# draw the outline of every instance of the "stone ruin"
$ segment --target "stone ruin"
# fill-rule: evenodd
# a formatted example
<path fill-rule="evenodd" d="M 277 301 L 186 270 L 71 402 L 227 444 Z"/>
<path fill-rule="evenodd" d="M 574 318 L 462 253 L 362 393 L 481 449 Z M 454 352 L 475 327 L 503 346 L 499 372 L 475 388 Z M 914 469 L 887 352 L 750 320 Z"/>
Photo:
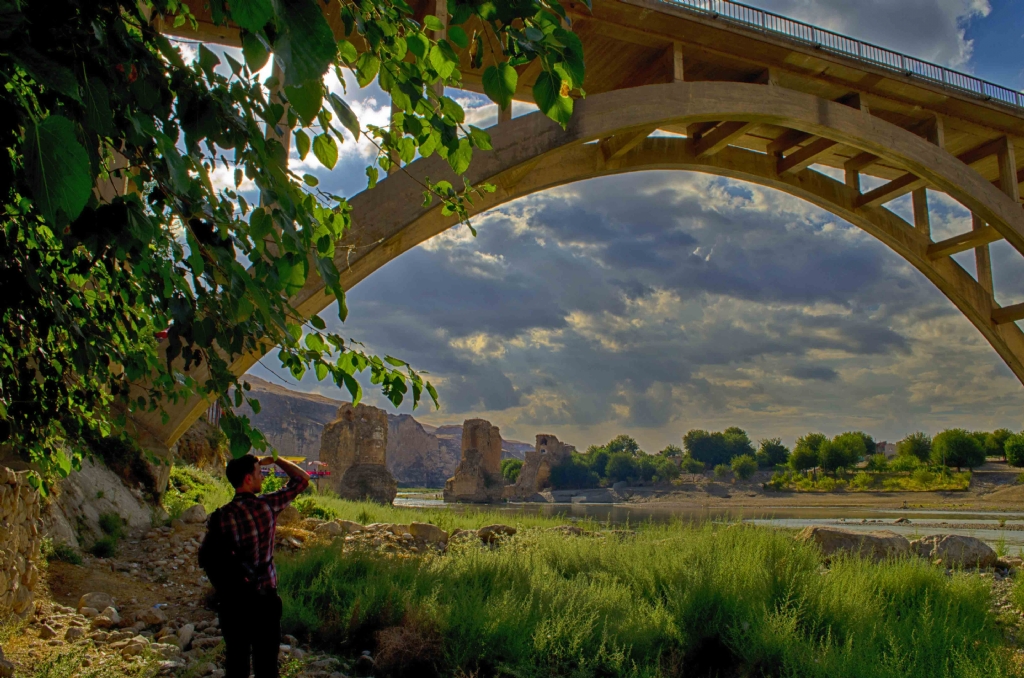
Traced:
<path fill-rule="evenodd" d="M 510 487 L 506 491 L 506 497 L 514 499 L 528 499 L 540 492 L 550 488 L 550 476 L 553 468 L 566 462 L 575 448 L 559 441 L 555 436 L 548 434 L 537 434 L 535 449 L 526 453 L 526 458 L 515 485 Z"/>
<path fill-rule="evenodd" d="M 40 548 L 42 535 L 39 530 L 40 508 L 38 492 L 31 487 L 27 471 L 16 472 L 0 464 L 0 620 L 12 614 L 23 620 L 32 613 L 35 588 L 39 580 L 39 568 Z"/>
<path fill-rule="evenodd" d="M 443 493 L 444 501 L 450 502 L 492 503 L 503 499 L 504 481 L 500 469 L 502 446 L 499 428 L 482 419 L 465 420 L 463 427 L 461 449 L 461 460 L 452 477 L 447 480 Z"/>
<path fill-rule="evenodd" d="M 388 424 L 387 414 L 382 410 L 362 403 L 354 407 L 348 402 L 338 408 L 335 420 L 324 427 L 321 438 L 320 461 L 327 463 L 330 474 L 326 479 L 328 487 L 342 498 L 352 500 L 369 500 L 384 504 L 391 504 L 397 493 L 397 483 L 386 465 L 386 455 Z"/>

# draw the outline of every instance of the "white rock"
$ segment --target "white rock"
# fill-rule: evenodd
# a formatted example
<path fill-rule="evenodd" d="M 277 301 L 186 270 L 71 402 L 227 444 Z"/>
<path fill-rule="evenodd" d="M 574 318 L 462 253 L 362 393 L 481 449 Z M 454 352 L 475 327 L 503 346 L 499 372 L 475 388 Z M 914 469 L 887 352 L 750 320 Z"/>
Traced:
<path fill-rule="evenodd" d="M 349 534 L 353 534 L 361 532 L 366 529 L 363 525 L 353 521 L 343 520 L 334 521 L 339 525 Z"/>
<path fill-rule="evenodd" d="M 103 610 L 108 607 L 113 607 L 115 604 L 114 598 L 109 594 L 104 592 L 91 592 L 83 595 L 80 599 L 77 608 L 81 614 L 82 608 L 92 608 L 96 610 Z"/>
<path fill-rule="evenodd" d="M 195 631 L 195 627 L 192 623 L 183 625 L 177 632 L 178 644 L 183 651 L 188 649 L 188 647 L 192 640 Z"/>
<path fill-rule="evenodd" d="M 110 606 L 102 610 L 101 615 L 107 617 L 111 620 L 114 625 L 120 624 L 121 618 L 117 611 L 114 607 Z"/>
<path fill-rule="evenodd" d="M 335 537 L 344 535 L 345 531 L 343 527 L 335 522 L 326 522 L 316 527 L 314 533 L 323 537 Z"/>
<path fill-rule="evenodd" d="M 138 613 L 137 618 L 139 622 L 143 622 L 148 626 L 153 626 L 165 623 L 167 620 L 166 614 L 158 608 L 154 607 L 150 607 L 145 609 Z"/>
<path fill-rule="evenodd" d="M 418 522 L 412 522 L 409 526 L 409 533 L 415 538 L 430 543 L 447 543 L 449 536 L 447 532 L 433 524 Z"/>

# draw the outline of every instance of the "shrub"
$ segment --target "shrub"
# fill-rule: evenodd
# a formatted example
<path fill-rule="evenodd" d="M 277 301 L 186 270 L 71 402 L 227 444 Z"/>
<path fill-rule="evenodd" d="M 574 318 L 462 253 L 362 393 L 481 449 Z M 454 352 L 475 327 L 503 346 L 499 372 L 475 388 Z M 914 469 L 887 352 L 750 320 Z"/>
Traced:
<path fill-rule="evenodd" d="M 916 432 L 908 435 L 897 443 L 897 455 L 901 457 L 912 457 L 922 462 L 926 463 L 930 460 L 932 443 L 931 438 L 922 432 Z"/>
<path fill-rule="evenodd" d="M 127 437 L 109 436 L 90 440 L 89 445 L 90 449 L 100 457 L 108 468 L 125 480 L 132 484 L 140 483 L 151 492 L 156 488 L 156 479 L 149 465 L 146 461 L 144 452 L 137 442 Z"/>
<path fill-rule="evenodd" d="M 82 565 L 82 559 L 78 551 L 69 545 L 63 542 L 54 542 L 51 538 L 47 537 L 42 539 L 40 550 L 41 554 L 47 562 L 59 561 L 77 565 Z"/>
<path fill-rule="evenodd" d="M 874 472 L 883 472 L 889 469 L 889 462 L 887 458 L 884 454 L 875 454 L 868 457 L 867 469 Z"/>
<path fill-rule="evenodd" d="M 917 484 L 925 487 L 931 484 L 936 478 L 936 474 L 924 467 L 920 467 L 911 474 L 911 479 Z"/>
<path fill-rule="evenodd" d="M 866 490 L 872 487 L 875 481 L 875 476 L 862 471 L 855 474 L 849 485 L 861 490 Z"/>
<path fill-rule="evenodd" d="M 696 429 L 688 431 L 683 438 L 684 447 L 690 456 L 708 465 L 728 464 L 733 458 L 746 454 L 754 455 L 754 449 L 745 431 L 737 427 L 731 427 L 722 432 L 710 432 Z"/>
<path fill-rule="evenodd" d="M 110 512 L 99 515 L 98 522 L 99 526 L 104 533 L 115 540 L 119 539 L 123 536 L 125 523 L 124 519 L 116 513 Z"/>
<path fill-rule="evenodd" d="M 171 470 L 168 489 L 162 499 L 164 507 L 172 518 L 177 518 L 184 510 L 197 503 L 203 504 L 208 513 L 230 501 L 235 491 L 225 479 L 215 477 L 208 473 L 193 466 L 175 465 Z"/>
<path fill-rule="evenodd" d="M 610 481 L 615 482 L 629 481 L 635 479 L 639 476 L 639 469 L 637 461 L 630 455 L 624 452 L 611 454 L 607 465 L 606 476 Z"/>
<path fill-rule="evenodd" d="M 514 484 L 517 480 L 524 464 L 523 460 L 512 458 L 501 460 L 501 474 L 509 484 Z"/>
<path fill-rule="evenodd" d="M 1016 467 L 1024 467 L 1024 434 L 1013 434 L 1005 441 L 1004 445 L 1005 457 L 1010 465 Z"/>
<path fill-rule="evenodd" d="M 316 501 L 316 497 L 308 496 L 301 496 L 293 502 L 293 506 L 305 517 L 310 518 L 316 518 L 327 521 L 336 519 L 338 515 L 334 509 L 323 505 Z"/>
<path fill-rule="evenodd" d="M 577 453 L 572 453 L 566 462 L 552 468 L 550 480 L 553 489 L 580 489 L 599 486 L 600 481 L 599 476 L 593 471 L 584 456 Z"/>
<path fill-rule="evenodd" d="M 705 470 L 705 465 L 703 462 L 699 461 L 688 455 L 683 458 L 680 467 L 683 472 L 694 474 L 701 473 Z"/>
<path fill-rule="evenodd" d="M 762 439 L 759 444 L 759 448 L 755 457 L 759 468 L 773 468 L 787 463 L 790 453 L 789 449 L 783 445 L 780 438 L 772 438 L 770 439 Z"/>
<path fill-rule="evenodd" d="M 117 556 L 117 540 L 111 536 L 107 536 L 98 540 L 90 547 L 89 552 L 93 555 L 100 558 L 111 558 Z"/>
<path fill-rule="evenodd" d="M 746 480 L 753 476 L 758 468 L 757 460 L 751 455 L 742 455 L 732 459 L 731 466 L 732 471 L 736 477 L 742 480 Z"/>
<path fill-rule="evenodd" d="M 714 475 L 718 478 L 724 478 L 728 476 L 731 471 L 730 465 L 725 464 L 718 464 L 713 468 Z"/>
<path fill-rule="evenodd" d="M 975 436 L 963 429 L 948 429 L 935 436 L 932 445 L 932 460 L 937 464 L 941 464 L 951 467 L 956 467 L 958 471 L 964 467 L 972 468 L 982 465 L 985 461 L 985 452 Z"/>
<path fill-rule="evenodd" d="M 263 478 L 261 493 L 270 493 L 281 489 L 287 484 L 287 479 L 283 477 L 279 477 L 276 473 L 272 473 Z"/>
<path fill-rule="evenodd" d="M 680 474 L 680 469 L 672 458 L 664 456 L 654 457 L 655 473 L 654 480 L 659 481 L 669 481 L 677 478 Z"/>
<path fill-rule="evenodd" d="M 854 466 L 867 452 L 863 436 L 857 432 L 848 432 L 836 436 L 833 440 L 824 442 L 820 449 L 820 465 L 825 471 L 834 472 L 840 468 Z"/>
<path fill-rule="evenodd" d="M 899 455 L 889 462 L 889 470 L 895 472 L 910 472 L 922 466 L 922 462 L 915 456 L 908 454 Z"/>
<path fill-rule="evenodd" d="M 1006 458 L 1005 447 L 1006 441 L 1013 435 L 1012 431 L 1004 428 L 1000 428 L 988 434 L 985 441 L 985 450 L 987 456 L 1001 457 Z"/>

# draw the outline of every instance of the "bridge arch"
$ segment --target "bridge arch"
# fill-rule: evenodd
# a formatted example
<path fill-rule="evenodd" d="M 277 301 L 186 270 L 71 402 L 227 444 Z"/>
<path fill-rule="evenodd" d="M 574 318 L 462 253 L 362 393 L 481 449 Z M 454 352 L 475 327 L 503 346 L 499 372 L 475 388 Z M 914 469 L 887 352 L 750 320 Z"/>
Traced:
<path fill-rule="evenodd" d="M 1004 238 L 1019 252 L 1024 253 L 1024 211 L 1018 203 L 960 159 L 911 132 L 852 107 L 772 85 L 713 82 L 675 82 L 614 91 L 577 101 L 573 119 L 565 131 L 538 112 L 491 127 L 493 151 L 476 154 L 467 176 L 474 184 L 493 183 L 496 191 L 476 199 L 470 214 L 478 214 L 531 193 L 591 178 L 644 170 L 689 170 L 747 181 L 797 196 L 867 231 L 920 270 L 975 326 L 1023 383 L 1024 379 L 1024 333 L 1012 322 L 998 322 L 992 315 L 1000 310 L 992 294 L 949 256 L 972 247 L 946 248 L 938 254 L 931 237 L 883 206 L 866 202 L 860 191 L 812 169 L 781 171 L 777 157 L 723 144 L 711 154 L 692 138 L 649 136 L 655 129 L 700 123 L 770 123 L 870 153 L 900 167 L 930 187 L 947 193 L 993 229 L 994 236 L 984 242 Z M 349 289 L 394 258 L 456 224 L 455 218 L 442 215 L 438 202 L 423 207 L 421 179 L 454 179 L 446 162 L 437 156 L 419 160 L 352 199 L 353 228 L 337 247 L 336 261 L 344 288 Z M 207 406 L 195 401 L 172 407 L 169 422 L 138 422 L 162 445 L 171 446 Z M 334 301 L 319 278 L 311 278 L 292 302 L 304 317 L 319 312 Z M 245 354 L 232 365 L 238 375 L 252 367 L 258 356 Z"/>

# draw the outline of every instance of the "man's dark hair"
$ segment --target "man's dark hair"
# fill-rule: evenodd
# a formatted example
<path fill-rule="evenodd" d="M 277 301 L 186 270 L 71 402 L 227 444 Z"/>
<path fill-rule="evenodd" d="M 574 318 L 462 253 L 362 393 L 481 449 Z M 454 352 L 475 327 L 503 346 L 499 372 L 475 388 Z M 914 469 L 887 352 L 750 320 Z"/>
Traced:
<path fill-rule="evenodd" d="M 253 472 L 259 462 L 258 457 L 251 455 L 246 455 L 229 461 L 226 467 L 226 474 L 227 478 L 233 487 L 237 489 L 243 483 L 245 478 Z"/>

